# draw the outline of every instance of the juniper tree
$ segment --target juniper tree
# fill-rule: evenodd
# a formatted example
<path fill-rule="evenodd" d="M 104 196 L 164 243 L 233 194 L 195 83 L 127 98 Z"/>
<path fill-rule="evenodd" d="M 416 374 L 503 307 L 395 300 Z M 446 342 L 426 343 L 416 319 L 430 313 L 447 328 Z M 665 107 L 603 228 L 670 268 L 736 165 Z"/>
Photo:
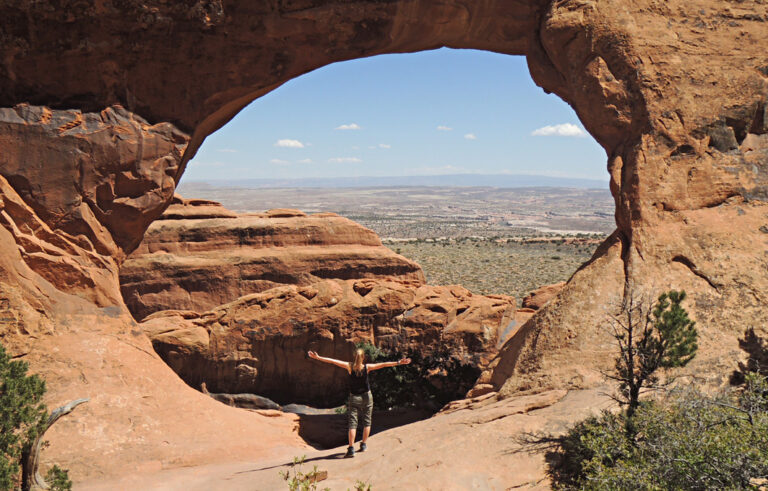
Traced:
<path fill-rule="evenodd" d="M 619 382 L 619 391 L 618 402 L 627 407 L 627 417 L 629 421 L 639 406 L 639 398 L 643 390 L 658 387 L 660 370 L 686 366 L 694 357 L 697 349 L 697 332 L 694 324 L 681 304 L 686 297 L 685 291 L 671 291 L 660 295 L 652 306 L 648 298 L 633 294 L 627 295 L 621 305 L 618 313 L 610 316 L 610 330 L 618 345 L 619 354 L 615 362 L 615 372 L 606 376 Z"/>
<path fill-rule="evenodd" d="M 43 478 L 38 472 L 39 455 L 43 446 L 48 444 L 41 440 L 47 429 L 63 416 L 68 414 L 81 404 L 85 403 L 89 399 L 78 399 L 70 402 L 48 414 L 46 407 L 41 401 L 46 389 L 44 380 L 35 375 L 27 375 L 28 365 L 25 361 L 11 360 L 0 343 L 0 489 L 49 489 L 53 491 L 65 491 L 71 489 L 72 483 L 68 476 L 68 471 L 54 465 Z"/>
<path fill-rule="evenodd" d="M 36 375 L 27 375 L 28 366 L 25 362 L 12 360 L 0 344 L 0 489 L 11 489 L 19 485 L 22 453 L 27 449 L 43 427 L 47 414 L 42 398 L 45 391 L 45 382 Z"/>

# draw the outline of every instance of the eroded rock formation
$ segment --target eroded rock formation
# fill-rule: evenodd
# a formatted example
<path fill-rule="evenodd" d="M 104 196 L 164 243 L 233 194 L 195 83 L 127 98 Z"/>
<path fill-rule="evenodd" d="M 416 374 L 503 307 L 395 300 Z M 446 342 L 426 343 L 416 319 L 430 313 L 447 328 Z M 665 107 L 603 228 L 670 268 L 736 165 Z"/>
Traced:
<path fill-rule="evenodd" d="M 343 371 L 320 365 L 306 357 L 307 350 L 312 349 L 324 355 L 349 360 L 356 342 L 369 342 L 383 349 L 414 350 L 425 355 L 447 349 L 465 364 L 476 368 L 485 367 L 515 326 L 515 301 L 512 297 L 475 295 L 460 286 L 439 287 L 382 279 L 355 280 L 321 280 L 305 286 L 287 285 L 243 297 L 202 314 L 169 310 L 150 315 L 141 325 L 164 360 L 191 386 L 199 388 L 203 382 L 212 392 L 260 394 L 283 404 L 291 402 L 331 407 L 342 403 L 346 394 L 347 377 Z"/>
<path fill-rule="evenodd" d="M 689 367 L 701 373 L 728 374 L 745 326 L 767 326 L 768 156 L 766 151 L 768 82 L 768 6 L 760 0 L 714 2 L 710 0 L 493 0 L 473 2 L 417 0 L 248 2 L 240 0 L 109 2 L 87 0 L 66 6 L 48 1 L 9 3 L 1 7 L 0 107 L 4 107 L 0 161 L 3 207 L 0 234 L 0 282 L 3 343 L 49 380 L 51 403 L 91 396 L 89 406 L 51 433 L 51 453 L 78 477 L 121 473 L 152 461 L 186 465 L 223 454 L 223 447 L 190 433 L 202 428 L 227 440 L 227 450 L 248 438 L 244 416 L 229 416 L 181 384 L 148 348 L 150 343 L 135 327 L 118 295 L 117 264 L 140 240 L 145 227 L 171 199 L 173 184 L 202 140 L 252 100 L 296 76 L 334 61 L 391 52 L 405 52 L 447 46 L 525 55 L 535 82 L 570 103 L 587 129 L 606 150 L 618 228 L 586 266 L 506 344 L 481 382 L 507 396 L 528 389 L 593 385 L 597 368 L 609 363 L 611 348 L 599 327 L 607 302 L 624 294 L 627 287 L 659 290 L 671 287 L 687 290 L 701 333 L 701 354 Z M 199 453 L 181 458 L 179 442 L 199 441 Z M 107 430 L 89 434 L 85 420 Z M 172 435 L 169 440 L 150 430 L 160 426 Z M 75 452 L 69 442 L 90 439 Z M 168 401 L 177 401 L 179 410 L 168 409 Z"/>
<path fill-rule="evenodd" d="M 213 202 L 198 202 L 179 199 L 149 228 L 142 244 L 121 267 L 121 289 L 128 307 L 138 320 L 161 310 L 191 310 L 202 312 L 235 300 L 244 295 L 261 292 L 283 284 L 307 285 L 322 279 L 398 278 L 418 284 L 423 283 L 424 277 L 419 265 L 385 248 L 375 233 L 345 218 L 326 213 L 308 216 L 297 210 L 271 210 L 267 212 L 237 215 Z"/>
<path fill-rule="evenodd" d="M 185 200 L 177 196 L 166 212 L 149 228 L 143 242 L 121 267 L 121 287 L 127 305 L 163 359 L 192 387 L 206 386 L 215 393 L 256 393 L 283 403 L 300 403 L 326 407 L 340 404 L 345 397 L 346 377 L 342 371 L 323 367 L 305 357 L 309 349 L 340 359 L 350 359 L 355 343 L 368 342 L 380 348 L 405 353 L 414 351 L 425 356 L 447 351 L 472 369 L 484 369 L 506 339 L 515 334 L 533 311 L 529 309 L 516 310 L 514 298 L 502 295 L 476 296 L 461 286 L 426 286 L 420 266 L 384 247 L 376 234 L 354 222 L 329 212 L 309 216 L 298 210 L 281 209 L 238 215 L 211 201 Z M 435 375 L 433 383 L 444 385 L 443 375 Z M 472 394 L 486 392 L 490 387 L 477 387 Z"/>

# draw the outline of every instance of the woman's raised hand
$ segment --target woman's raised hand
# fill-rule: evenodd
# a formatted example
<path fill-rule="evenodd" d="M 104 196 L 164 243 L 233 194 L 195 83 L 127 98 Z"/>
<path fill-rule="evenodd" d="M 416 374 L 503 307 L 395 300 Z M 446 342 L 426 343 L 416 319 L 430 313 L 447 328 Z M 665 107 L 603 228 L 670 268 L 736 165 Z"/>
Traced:
<path fill-rule="evenodd" d="M 398 361 L 398 365 L 406 365 L 411 363 L 411 359 L 409 358 L 404 358 Z"/>
<path fill-rule="evenodd" d="M 316 359 L 318 359 L 318 354 L 315 352 L 310 350 L 308 353 L 309 358 Z"/>

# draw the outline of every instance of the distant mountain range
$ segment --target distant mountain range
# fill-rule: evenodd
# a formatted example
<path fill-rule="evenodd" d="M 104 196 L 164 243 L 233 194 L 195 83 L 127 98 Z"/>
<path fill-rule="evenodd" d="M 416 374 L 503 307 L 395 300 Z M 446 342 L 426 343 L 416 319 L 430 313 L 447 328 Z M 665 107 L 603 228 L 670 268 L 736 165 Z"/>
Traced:
<path fill-rule="evenodd" d="M 265 188 L 349 188 L 372 187 L 429 186 L 452 187 L 485 187 L 508 188 L 533 187 L 560 187 L 594 189 L 608 189 L 608 180 L 569 178 L 529 175 L 497 174 L 450 174 L 446 175 L 361 177 L 274 179 L 249 179 L 229 180 L 183 181 L 183 183 L 194 186 L 204 184 L 216 187 Z"/>

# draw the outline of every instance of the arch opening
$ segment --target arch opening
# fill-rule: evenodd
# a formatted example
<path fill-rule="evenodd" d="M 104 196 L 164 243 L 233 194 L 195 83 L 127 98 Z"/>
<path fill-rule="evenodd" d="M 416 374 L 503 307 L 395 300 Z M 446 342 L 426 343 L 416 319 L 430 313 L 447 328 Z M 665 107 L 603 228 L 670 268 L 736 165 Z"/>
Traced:
<path fill-rule="evenodd" d="M 192 349 L 164 331 L 154 336 L 156 351 L 191 385 L 248 407 L 260 395 L 282 404 L 336 405 L 343 399 L 343 377 L 328 373 L 316 394 L 302 389 L 302 382 L 313 370 L 300 354 L 307 346 L 324 348 L 341 359 L 354 343 L 366 342 L 391 351 L 424 350 L 435 370 L 454 370 L 432 378 L 432 401 L 421 399 L 418 418 L 430 414 L 452 399 L 463 397 L 498 349 L 542 303 L 541 297 L 521 309 L 522 297 L 539 287 L 565 281 L 613 229 L 613 202 L 605 179 L 594 179 L 605 167 L 603 150 L 588 136 L 570 107 L 532 85 L 523 58 L 487 52 L 443 50 L 408 55 L 389 55 L 336 64 L 301 77 L 260 98 L 222 129 L 210 136 L 189 165 L 179 190 L 184 197 L 211 201 L 178 200 L 148 232 L 145 242 L 124 265 L 121 279 L 125 301 L 138 320 L 166 325 L 169 318 L 201 326 L 200 316 L 165 311 L 224 309 L 227 328 L 239 331 L 225 343 L 239 353 L 235 360 L 217 348 L 217 357 Z M 346 322 L 325 311 L 327 304 L 308 305 L 327 294 L 346 310 Z M 325 215 L 330 211 L 354 219 L 385 238 L 383 249 L 375 236 L 356 224 Z M 271 307 L 302 327 L 289 329 L 268 313 Z M 284 253 L 293 246 L 294 254 L 316 254 L 299 262 Z M 264 298 L 253 305 L 241 298 L 258 293 Z M 461 371 L 462 382 L 438 392 Z M 212 325 L 206 325 L 208 346 L 215 344 Z M 329 237 L 323 226 L 345 236 L 342 241 Z M 425 282 L 412 260 L 427 266 Z M 298 242 L 289 227 L 308 237 Z M 424 334 L 406 336 L 406 331 L 422 329 Z M 244 253 L 242 248 L 258 248 L 258 254 Z M 256 382 L 265 376 L 274 379 L 270 384 Z M 488 330 L 484 335 L 471 331 L 481 326 Z M 418 323 L 406 318 L 417 310 Z"/>

